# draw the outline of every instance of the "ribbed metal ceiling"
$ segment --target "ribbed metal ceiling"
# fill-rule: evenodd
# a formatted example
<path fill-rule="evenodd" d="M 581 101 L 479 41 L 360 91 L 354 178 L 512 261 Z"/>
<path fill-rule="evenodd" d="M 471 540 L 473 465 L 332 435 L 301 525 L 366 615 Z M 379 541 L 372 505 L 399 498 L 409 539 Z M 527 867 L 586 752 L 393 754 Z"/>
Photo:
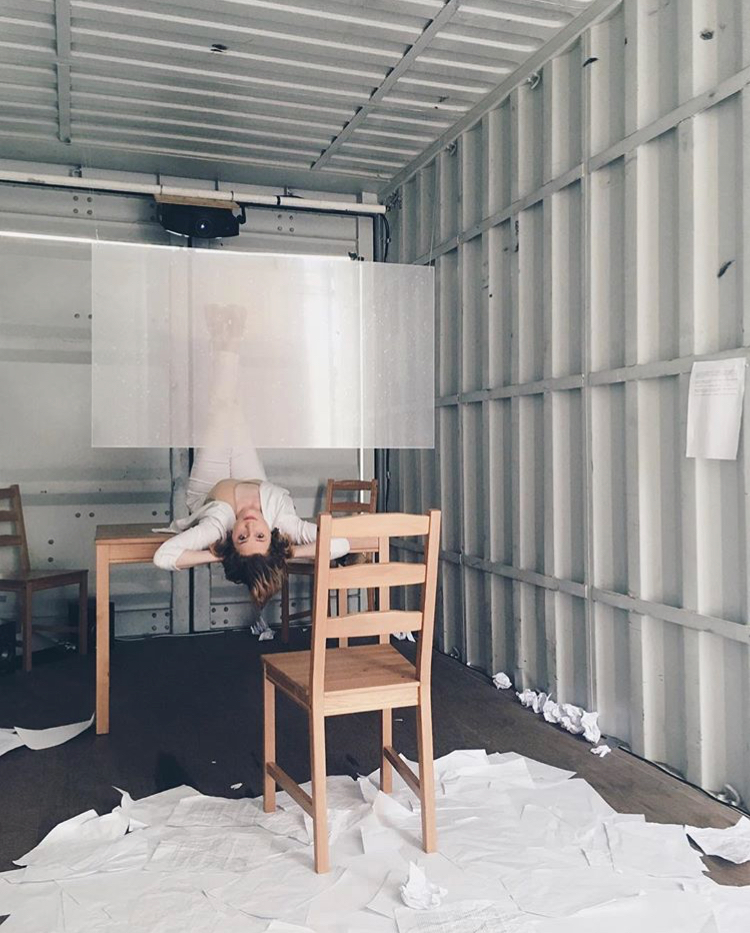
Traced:
<path fill-rule="evenodd" d="M 1 0 L 0 13 L 0 157 L 23 146 L 29 154 L 65 151 L 43 145 L 51 142 L 89 153 L 93 165 L 99 152 L 111 150 L 157 161 L 167 173 L 185 157 L 215 165 L 226 174 L 238 166 L 281 169 L 314 179 L 327 175 L 345 176 L 370 189 L 391 178 L 589 5 L 590 0 L 339 0 L 182 0 L 172 3 L 155 0 Z"/>

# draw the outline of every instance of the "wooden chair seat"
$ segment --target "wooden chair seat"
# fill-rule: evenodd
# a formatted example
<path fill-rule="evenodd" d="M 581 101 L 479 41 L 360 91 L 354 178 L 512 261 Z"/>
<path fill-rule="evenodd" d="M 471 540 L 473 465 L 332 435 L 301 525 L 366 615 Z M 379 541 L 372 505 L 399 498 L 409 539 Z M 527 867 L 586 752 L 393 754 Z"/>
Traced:
<path fill-rule="evenodd" d="M 24 588 L 29 585 L 36 589 L 40 589 L 77 584 L 87 575 L 88 571 L 56 569 L 58 570 L 45 570 L 23 571 L 0 573 L 0 590 L 7 591 Z"/>
<path fill-rule="evenodd" d="M 324 708 L 326 715 L 333 715 L 397 707 L 416 706 L 419 700 L 419 683 L 414 665 L 405 658 L 389 643 L 329 649 L 326 653 L 324 688 Z M 263 661 L 267 677 L 299 704 L 306 707 L 310 706 L 310 650 L 287 654 L 265 655 Z"/>

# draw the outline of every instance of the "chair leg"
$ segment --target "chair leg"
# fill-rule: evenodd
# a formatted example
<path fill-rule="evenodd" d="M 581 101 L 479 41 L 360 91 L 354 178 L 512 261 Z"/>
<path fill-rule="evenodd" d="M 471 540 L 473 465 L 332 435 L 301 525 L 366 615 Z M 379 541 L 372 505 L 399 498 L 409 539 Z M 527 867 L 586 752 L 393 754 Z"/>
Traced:
<path fill-rule="evenodd" d="M 417 729 L 419 761 L 420 793 L 421 816 L 424 852 L 429 853 L 437 851 L 437 842 L 435 808 L 435 793 L 431 701 L 429 695 L 420 702 L 417 708 Z"/>
<path fill-rule="evenodd" d="M 88 582 L 87 575 L 82 578 L 79 587 L 79 609 L 78 632 L 78 649 L 81 654 L 87 654 L 88 646 Z"/>
<path fill-rule="evenodd" d="M 275 762 L 276 748 L 275 699 L 275 686 L 264 673 L 264 747 L 263 770 L 263 792 L 264 812 L 274 812 L 276 808 L 276 781 L 268 774 L 268 765 Z"/>
<path fill-rule="evenodd" d="M 313 809 L 314 859 L 316 873 L 326 873 L 330 869 L 327 815 L 326 780 L 325 716 L 311 709 L 309 719 Z"/>
<path fill-rule="evenodd" d="M 381 710 L 381 754 L 380 777 L 380 788 L 383 793 L 391 793 L 393 788 L 393 770 L 392 766 L 385 756 L 384 751 L 385 746 L 393 746 L 392 719 L 392 709 L 389 708 Z"/>
<path fill-rule="evenodd" d="M 339 589 L 338 592 L 337 615 L 340 616 L 347 614 L 348 610 L 348 589 Z M 338 641 L 340 648 L 348 647 L 348 638 L 344 637 L 340 637 Z"/>
<path fill-rule="evenodd" d="M 285 577 L 282 583 L 281 596 L 281 619 L 282 623 L 281 632 L 281 639 L 283 644 L 288 644 L 289 640 L 289 628 L 290 622 L 289 618 L 290 612 L 290 598 L 288 577 Z"/>
<path fill-rule="evenodd" d="M 25 672 L 30 672 L 32 668 L 32 607 L 33 591 L 28 587 L 24 587 L 24 589 L 19 591 L 19 595 L 21 622 L 23 658 L 23 668 Z"/>

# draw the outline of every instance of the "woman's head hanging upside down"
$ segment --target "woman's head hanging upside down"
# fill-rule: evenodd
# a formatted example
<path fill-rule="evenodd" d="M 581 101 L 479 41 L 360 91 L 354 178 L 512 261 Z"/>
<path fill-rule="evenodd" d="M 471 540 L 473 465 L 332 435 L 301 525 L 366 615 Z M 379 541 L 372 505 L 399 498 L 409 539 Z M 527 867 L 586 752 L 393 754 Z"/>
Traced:
<path fill-rule="evenodd" d="M 251 598 L 259 607 L 263 607 L 274 594 L 280 590 L 287 571 L 287 562 L 292 558 L 293 546 L 291 539 L 276 529 L 270 530 L 266 524 L 265 541 L 256 540 L 256 544 L 250 547 L 244 547 L 250 538 L 238 542 L 238 526 L 243 525 L 242 521 L 238 519 L 230 535 L 213 546 L 214 552 L 221 560 L 226 578 L 233 583 L 247 585 Z"/>

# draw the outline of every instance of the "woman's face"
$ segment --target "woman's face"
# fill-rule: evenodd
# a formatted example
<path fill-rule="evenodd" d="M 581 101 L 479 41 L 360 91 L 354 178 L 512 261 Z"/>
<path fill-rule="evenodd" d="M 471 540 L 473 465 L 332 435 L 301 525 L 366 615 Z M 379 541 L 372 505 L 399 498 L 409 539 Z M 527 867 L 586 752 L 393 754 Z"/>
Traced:
<path fill-rule="evenodd" d="M 236 550 L 242 556 L 249 556 L 267 553 L 270 545 L 271 535 L 271 530 L 258 509 L 246 508 L 238 516 L 232 530 L 232 540 Z"/>

